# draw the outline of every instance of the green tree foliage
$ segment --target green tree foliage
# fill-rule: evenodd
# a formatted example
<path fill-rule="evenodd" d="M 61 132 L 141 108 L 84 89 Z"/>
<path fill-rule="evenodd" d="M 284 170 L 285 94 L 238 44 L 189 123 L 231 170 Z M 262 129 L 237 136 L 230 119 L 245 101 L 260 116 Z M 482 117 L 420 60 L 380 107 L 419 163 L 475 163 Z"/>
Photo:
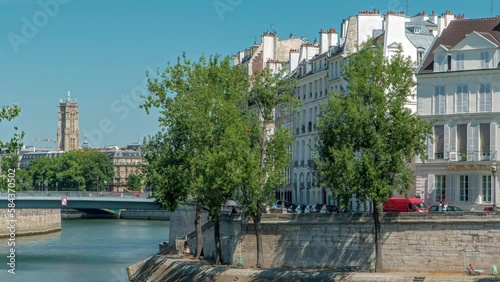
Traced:
<path fill-rule="evenodd" d="M 330 94 L 328 103 L 322 111 L 318 128 L 319 132 L 318 149 L 320 161 L 319 168 L 324 185 L 331 188 L 334 193 L 344 200 L 354 195 L 361 201 L 370 200 L 373 204 L 374 233 L 376 256 L 376 271 L 382 271 L 380 222 L 379 215 L 382 203 L 392 196 L 395 191 L 402 194 L 406 192 L 413 180 L 413 172 L 410 164 L 418 154 L 424 160 L 426 156 L 425 138 L 431 131 L 431 124 L 404 107 L 406 101 L 415 85 L 411 60 L 402 56 L 401 49 L 390 59 L 385 58 L 380 47 L 376 48 L 366 45 L 357 54 L 350 56 L 348 65 L 343 67 L 343 75 L 348 84 L 348 92 Z"/>
<path fill-rule="evenodd" d="M 263 251 L 261 225 L 261 219 L 267 203 L 274 199 L 274 192 L 282 188 L 285 182 L 285 169 L 291 164 L 291 155 L 287 148 L 293 144 L 293 136 L 290 130 L 284 127 L 274 127 L 275 120 L 274 112 L 278 105 L 282 105 L 294 109 L 298 106 L 299 102 L 293 93 L 296 85 L 296 80 L 288 76 L 284 76 L 283 73 L 273 74 L 268 68 L 260 72 L 256 73 L 251 78 L 248 95 L 250 107 L 247 112 L 247 133 L 250 139 L 247 147 L 241 147 L 239 153 L 245 157 L 241 167 L 243 174 L 243 179 L 239 195 L 240 201 L 244 210 L 253 219 L 257 244 L 257 267 L 261 267 L 263 263 Z"/>
<path fill-rule="evenodd" d="M 241 170 L 239 165 L 243 157 L 234 149 L 241 147 L 241 143 L 248 140 L 245 130 L 246 119 L 241 109 L 246 107 L 245 93 L 248 87 L 246 77 L 241 69 L 232 67 L 229 57 L 212 56 L 208 60 L 203 56 L 196 62 L 187 59 L 185 54 L 173 65 L 168 65 L 165 71 L 157 73 L 157 78 L 152 78 L 148 73 L 150 95 L 145 98 L 144 107 L 148 113 L 152 107 L 161 109 L 161 115 L 159 120 L 162 131 L 146 140 L 144 148 L 145 165 L 143 169 L 146 179 L 146 185 L 152 189 L 154 196 L 167 210 L 174 210 L 181 202 L 193 201 L 196 205 L 196 216 L 195 225 L 197 237 L 197 254 L 199 258 L 203 244 L 200 219 L 202 210 L 206 210 L 215 224 L 216 262 L 220 263 L 220 235 L 218 226 L 221 207 L 234 193 L 235 188 L 241 183 Z"/>
<path fill-rule="evenodd" d="M 45 186 L 46 189 L 53 190 L 77 189 L 81 191 L 103 191 L 106 187 L 105 183 L 110 183 L 114 174 L 114 169 L 112 163 L 106 155 L 93 149 L 85 148 L 85 149 L 69 151 L 57 158 L 40 158 L 33 160 L 28 168 L 28 172 L 31 179 L 32 184 L 34 188 Z"/>
<path fill-rule="evenodd" d="M 23 146 L 21 142 L 24 137 L 24 132 L 19 132 L 18 128 L 14 127 L 15 131 L 14 136 L 8 141 L 0 140 L 0 153 L 6 153 L 6 156 L 0 156 L 1 161 L 0 166 L 0 191 L 4 191 L 7 190 L 8 177 L 7 176 L 9 169 L 17 169 L 19 163 L 14 161 L 20 158 L 16 155 L 18 150 Z M 0 106 L 0 123 L 3 121 L 11 121 L 20 114 L 22 108 L 15 104 L 11 106 Z M 16 173 L 16 180 L 18 178 Z M 18 186 L 16 183 L 16 187 Z"/>
<path fill-rule="evenodd" d="M 24 132 L 19 132 L 17 127 L 14 127 L 15 131 L 14 136 L 8 141 L 0 140 L 0 151 L 7 147 L 7 151 L 11 153 L 15 152 L 23 146 L 21 142 L 24 137 Z M 11 121 L 20 114 L 22 108 L 15 104 L 11 106 L 4 106 L 0 107 L 0 122 L 5 121 Z"/>
<path fill-rule="evenodd" d="M 129 190 L 134 191 L 140 191 L 141 189 L 141 179 L 139 175 L 131 173 L 128 177 L 128 181 L 127 186 Z"/>

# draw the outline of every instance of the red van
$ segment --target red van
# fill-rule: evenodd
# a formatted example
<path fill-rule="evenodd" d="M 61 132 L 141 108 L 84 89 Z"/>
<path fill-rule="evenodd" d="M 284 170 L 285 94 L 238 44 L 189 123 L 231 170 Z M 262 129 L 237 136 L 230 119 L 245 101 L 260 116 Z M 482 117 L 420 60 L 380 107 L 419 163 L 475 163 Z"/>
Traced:
<path fill-rule="evenodd" d="M 428 212 L 428 209 L 422 200 L 418 198 L 389 198 L 383 205 L 383 211 L 386 212 Z"/>

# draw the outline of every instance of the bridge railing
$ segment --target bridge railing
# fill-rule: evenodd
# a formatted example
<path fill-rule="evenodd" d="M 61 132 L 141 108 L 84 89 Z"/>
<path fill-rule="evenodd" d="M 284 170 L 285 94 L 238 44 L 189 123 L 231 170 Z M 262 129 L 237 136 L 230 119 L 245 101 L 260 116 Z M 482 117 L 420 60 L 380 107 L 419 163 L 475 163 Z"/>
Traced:
<path fill-rule="evenodd" d="M 119 192 L 107 192 L 85 191 L 86 192 L 78 191 L 19 191 L 15 193 L 16 198 L 21 197 L 65 197 L 91 197 L 114 198 L 150 198 L 148 193 L 141 193 Z M 8 193 L 4 192 L 0 192 L 0 197 L 7 197 Z"/>

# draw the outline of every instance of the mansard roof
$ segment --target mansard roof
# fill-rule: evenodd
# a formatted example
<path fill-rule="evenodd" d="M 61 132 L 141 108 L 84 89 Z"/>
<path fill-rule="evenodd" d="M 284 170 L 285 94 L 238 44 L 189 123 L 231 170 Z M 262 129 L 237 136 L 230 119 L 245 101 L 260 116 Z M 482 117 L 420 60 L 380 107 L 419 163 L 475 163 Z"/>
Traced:
<path fill-rule="evenodd" d="M 500 41 L 500 17 L 496 17 L 492 18 L 472 19 L 463 19 L 451 21 L 447 28 L 444 29 L 441 35 L 434 42 L 431 48 L 431 52 L 429 52 L 418 74 L 432 73 L 434 65 L 434 55 L 433 51 L 440 46 L 449 46 L 452 48 L 464 39 L 469 34 L 475 31 L 487 38 L 493 40 Z"/>

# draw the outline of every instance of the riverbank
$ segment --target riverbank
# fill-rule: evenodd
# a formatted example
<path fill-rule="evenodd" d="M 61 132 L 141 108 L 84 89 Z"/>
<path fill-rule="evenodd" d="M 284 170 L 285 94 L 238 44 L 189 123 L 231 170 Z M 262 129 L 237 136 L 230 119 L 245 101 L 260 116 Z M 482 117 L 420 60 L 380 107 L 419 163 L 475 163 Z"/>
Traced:
<path fill-rule="evenodd" d="M 234 281 L 242 282 L 259 281 L 281 281 L 285 282 L 296 281 L 309 281 L 314 282 L 318 281 L 369 282 L 376 282 L 380 281 L 389 282 L 413 282 L 417 281 L 434 282 L 469 282 L 473 281 L 489 282 L 500 281 L 500 278 L 486 274 L 479 276 L 464 276 L 463 273 L 443 273 L 391 272 L 381 273 L 359 272 L 351 272 L 340 269 L 309 269 L 277 268 L 263 269 L 247 268 L 231 266 L 214 266 L 205 261 L 183 256 L 171 255 L 156 255 L 133 265 L 128 268 L 128 273 L 130 281 L 135 282 L 158 281 L 166 282 L 171 281 L 223 282 Z"/>
<path fill-rule="evenodd" d="M 15 209 L 15 218 L 10 218 L 7 209 L 0 209 L 0 226 L 5 227 L 0 229 L 0 238 L 15 238 L 20 236 L 24 236 L 44 234 L 61 231 L 61 213 L 59 209 Z"/>

